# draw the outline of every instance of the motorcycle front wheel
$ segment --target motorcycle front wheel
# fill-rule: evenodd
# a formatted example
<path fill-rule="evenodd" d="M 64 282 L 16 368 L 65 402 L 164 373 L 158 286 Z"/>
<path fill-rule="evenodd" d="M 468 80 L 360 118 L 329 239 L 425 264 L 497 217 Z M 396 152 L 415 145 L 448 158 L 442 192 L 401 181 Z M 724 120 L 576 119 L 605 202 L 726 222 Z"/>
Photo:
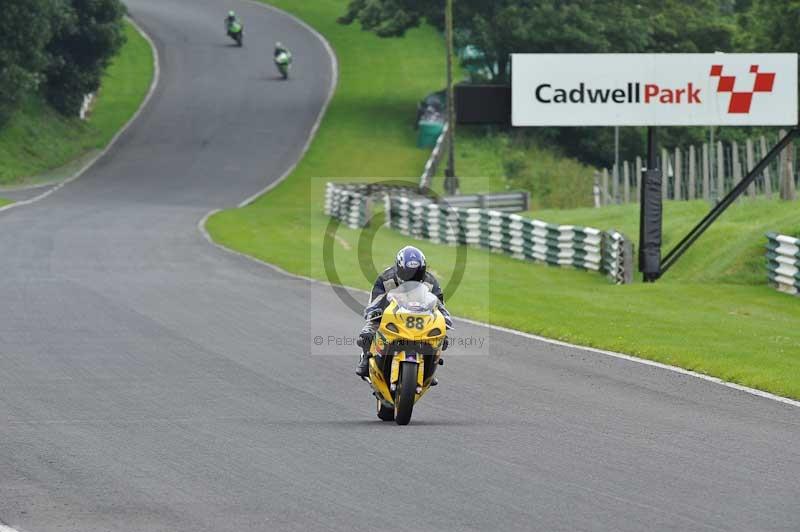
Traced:
<path fill-rule="evenodd" d="M 399 381 L 395 393 L 395 405 L 394 412 L 395 420 L 398 425 L 407 425 L 411 418 L 416 394 L 418 365 L 413 363 L 402 363 L 400 371 Z"/>

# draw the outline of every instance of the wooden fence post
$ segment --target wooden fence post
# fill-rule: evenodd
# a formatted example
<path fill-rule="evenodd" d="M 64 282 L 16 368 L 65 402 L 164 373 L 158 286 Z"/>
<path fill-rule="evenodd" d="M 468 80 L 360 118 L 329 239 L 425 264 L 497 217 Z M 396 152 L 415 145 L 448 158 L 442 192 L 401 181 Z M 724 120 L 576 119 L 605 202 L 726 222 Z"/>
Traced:
<path fill-rule="evenodd" d="M 709 147 L 705 142 L 702 146 L 702 196 L 705 201 L 710 201 L 710 170 Z"/>
<path fill-rule="evenodd" d="M 722 141 L 717 141 L 717 159 L 716 163 L 717 169 L 717 200 L 719 200 L 725 196 L 725 177 L 724 154 L 724 147 Z"/>
<path fill-rule="evenodd" d="M 779 154 L 778 181 L 779 179 L 779 194 L 781 200 L 789 200 L 790 193 L 788 185 L 789 168 L 791 167 L 790 163 L 789 152 L 788 154 L 789 147 L 788 146 Z M 786 134 L 786 130 L 779 130 L 779 140 L 783 138 Z"/>
<path fill-rule="evenodd" d="M 668 152 L 666 149 L 662 149 L 661 165 L 662 175 L 662 196 L 664 200 L 668 199 L 668 188 L 670 168 L 670 161 Z"/>
<path fill-rule="evenodd" d="M 635 168 L 636 188 L 635 193 L 633 196 L 634 202 L 638 203 L 640 199 L 641 191 L 641 183 L 643 167 L 642 166 L 642 159 L 638 155 L 635 159 Z"/>
<path fill-rule="evenodd" d="M 741 182 L 742 178 L 742 169 L 740 165 L 739 156 L 738 144 L 736 141 L 732 141 L 731 145 L 732 149 L 732 160 L 733 186 L 737 185 Z"/>
<path fill-rule="evenodd" d="M 796 199 L 796 192 L 794 180 L 794 168 L 791 157 L 786 157 L 786 166 L 784 173 L 786 178 L 783 181 L 781 191 L 781 199 L 792 201 Z"/>
<path fill-rule="evenodd" d="M 797 167 L 797 154 L 795 142 L 791 142 L 787 147 L 789 151 L 792 165 L 790 166 L 794 171 Z M 795 175 L 792 171 L 790 178 L 790 186 L 793 191 L 795 188 Z M 794 197 L 791 199 L 795 199 Z"/>
<path fill-rule="evenodd" d="M 674 176 L 673 185 L 673 200 L 681 200 L 682 170 L 682 153 L 679 147 L 675 147 L 674 164 L 674 168 L 673 172 Z"/>
<path fill-rule="evenodd" d="M 696 195 L 696 150 L 694 145 L 690 145 L 689 150 L 688 184 L 687 197 L 688 200 L 694 200 Z"/>
<path fill-rule="evenodd" d="M 747 173 L 749 173 L 755 165 L 754 158 L 754 148 L 752 140 L 749 137 L 746 141 L 746 163 Z M 748 194 L 751 198 L 756 196 L 756 185 L 754 180 L 748 187 Z"/>
<path fill-rule="evenodd" d="M 609 205 L 609 173 L 607 168 L 603 168 L 602 173 L 602 179 L 601 202 L 602 205 Z"/>
<path fill-rule="evenodd" d="M 763 175 L 764 185 L 764 194 L 767 199 L 771 199 L 772 195 L 772 189 L 771 176 L 769 166 L 764 169 Z M 760 157 L 764 158 L 767 152 L 766 138 L 762 135 L 760 138 Z"/>
<path fill-rule="evenodd" d="M 625 204 L 630 203 L 630 166 L 628 161 L 623 161 L 623 200 Z"/>
<path fill-rule="evenodd" d="M 795 148 L 794 143 L 790 143 L 787 149 L 790 149 L 790 163 L 787 169 L 788 198 L 791 202 L 797 199 L 796 190 L 795 176 L 796 160 L 796 152 Z"/>
<path fill-rule="evenodd" d="M 619 203 L 619 190 L 620 170 L 615 163 L 612 172 L 612 198 L 611 203 L 615 204 Z"/>

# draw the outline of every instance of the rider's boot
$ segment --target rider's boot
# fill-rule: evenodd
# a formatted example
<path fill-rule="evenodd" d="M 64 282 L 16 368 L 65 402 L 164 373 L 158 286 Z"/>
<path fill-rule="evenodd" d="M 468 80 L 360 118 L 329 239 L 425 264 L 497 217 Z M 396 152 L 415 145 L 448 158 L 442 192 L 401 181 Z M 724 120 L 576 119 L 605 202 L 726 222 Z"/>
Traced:
<path fill-rule="evenodd" d="M 364 378 L 369 376 L 369 354 L 362 352 L 360 360 L 358 365 L 356 369 L 356 374 L 361 377 Z"/>

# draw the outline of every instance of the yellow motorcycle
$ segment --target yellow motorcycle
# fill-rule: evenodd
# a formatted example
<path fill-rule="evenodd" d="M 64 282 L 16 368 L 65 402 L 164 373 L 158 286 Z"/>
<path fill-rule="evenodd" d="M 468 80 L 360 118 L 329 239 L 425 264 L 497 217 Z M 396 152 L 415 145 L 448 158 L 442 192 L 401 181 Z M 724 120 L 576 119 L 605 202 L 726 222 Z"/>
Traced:
<path fill-rule="evenodd" d="M 439 301 L 425 284 L 409 281 L 390 291 L 386 296 L 389 303 L 382 314 L 380 324 L 370 347 L 369 374 L 368 381 L 377 400 L 377 415 L 383 421 L 395 421 L 399 425 L 407 425 L 410 421 L 415 403 L 428 391 L 431 386 L 437 366 L 442 365 L 441 353 L 446 342 L 447 322 L 439 307 Z"/>

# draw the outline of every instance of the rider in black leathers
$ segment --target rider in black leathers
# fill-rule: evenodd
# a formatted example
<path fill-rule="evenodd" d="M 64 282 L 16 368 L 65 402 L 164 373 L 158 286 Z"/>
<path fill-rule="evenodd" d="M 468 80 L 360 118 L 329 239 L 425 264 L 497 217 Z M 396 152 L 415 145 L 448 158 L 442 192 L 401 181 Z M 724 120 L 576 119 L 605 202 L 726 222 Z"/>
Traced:
<path fill-rule="evenodd" d="M 396 258 L 395 264 L 382 272 L 375 281 L 371 294 L 370 302 L 364 313 L 366 322 L 359 336 L 358 345 L 362 347 L 362 354 L 356 372 L 357 376 L 366 377 L 369 373 L 369 348 L 379 324 L 382 313 L 390 302 L 385 297 L 387 292 L 407 281 L 415 281 L 425 284 L 440 301 L 439 309 L 444 315 L 449 329 L 452 324 L 449 314 L 444 306 L 444 296 L 438 281 L 431 273 L 427 272 L 427 266 L 424 254 L 418 249 L 412 246 L 406 246 L 399 251 Z M 447 344 L 445 339 L 445 350 Z"/>
<path fill-rule="evenodd" d="M 275 60 L 280 55 L 285 53 L 286 55 L 291 57 L 291 55 L 289 51 L 281 42 L 277 42 L 275 45 L 275 48 L 273 56 Z"/>
<path fill-rule="evenodd" d="M 228 15 L 225 19 L 225 26 L 226 32 L 230 33 L 230 30 L 231 26 L 234 22 L 238 22 L 238 19 L 234 11 L 229 11 Z"/>

